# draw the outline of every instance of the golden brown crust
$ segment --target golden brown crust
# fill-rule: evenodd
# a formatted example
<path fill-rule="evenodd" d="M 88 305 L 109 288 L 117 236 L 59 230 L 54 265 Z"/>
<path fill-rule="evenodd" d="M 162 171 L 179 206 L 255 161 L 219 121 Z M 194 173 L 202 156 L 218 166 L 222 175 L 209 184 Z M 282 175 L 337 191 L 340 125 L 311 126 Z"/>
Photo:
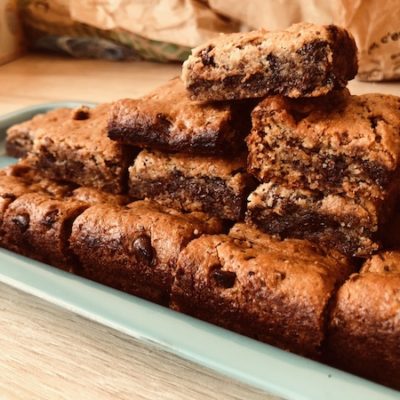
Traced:
<path fill-rule="evenodd" d="M 252 132 L 247 139 L 249 154 L 248 164 L 251 172 L 259 179 L 266 182 L 273 179 L 295 186 L 301 186 L 317 190 L 322 187 L 327 192 L 345 193 L 349 197 L 359 196 L 381 198 L 385 196 L 387 186 L 398 180 L 400 160 L 400 137 L 399 133 L 400 115 L 400 97 L 378 94 L 367 94 L 359 96 L 350 96 L 343 91 L 324 98 L 291 100 L 278 96 L 267 98 L 260 103 L 252 113 L 253 125 Z"/>
<path fill-rule="evenodd" d="M 81 274 L 88 278 L 113 287 L 148 299 L 163 304 L 167 303 L 178 256 L 183 247 L 191 240 L 205 232 L 213 232 L 220 229 L 221 225 L 216 219 L 207 219 L 203 214 L 189 217 L 172 210 L 166 210 L 152 202 L 141 201 L 129 204 L 126 208 L 107 205 L 96 205 L 89 208 L 74 221 L 70 242 L 72 250 L 77 256 L 81 265 Z"/>
<path fill-rule="evenodd" d="M 400 348 L 399 344 L 400 332 L 400 274 L 396 272 L 378 272 L 381 268 L 375 265 L 379 261 L 376 257 L 369 267 L 365 267 L 365 273 L 355 274 L 338 290 L 330 320 L 327 347 L 327 355 L 328 361 L 339 367 L 389 386 L 400 389 Z"/>
<path fill-rule="evenodd" d="M 181 153 L 173 154 L 145 149 L 138 154 L 133 165 L 129 170 L 129 193 L 134 198 L 146 198 L 154 200 L 168 207 L 172 207 L 185 212 L 200 211 L 206 212 L 224 219 L 235 220 L 241 219 L 244 213 L 247 195 L 254 186 L 253 178 L 246 171 L 245 155 L 229 159 L 212 156 L 197 156 Z"/>
<path fill-rule="evenodd" d="M 208 155 L 228 153 L 239 148 L 243 148 L 241 139 L 250 131 L 250 108 L 251 104 L 243 103 L 239 105 L 226 103 L 214 104 L 190 101 L 179 78 L 175 78 L 146 96 L 137 100 L 129 99 L 123 99 L 115 102 L 112 108 L 109 125 L 109 137 L 121 143 L 167 151 L 182 152 Z"/>
<path fill-rule="evenodd" d="M 333 25 L 324 26 L 307 23 L 294 24 L 284 31 L 269 32 L 264 30 L 224 35 L 214 38 L 192 50 L 192 54 L 183 65 L 182 78 L 193 99 L 202 100 L 220 100 L 263 97 L 268 95 L 281 94 L 291 97 L 321 96 L 336 88 L 345 87 L 348 80 L 353 79 L 357 72 L 357 49 L 353 37 L 345 30 Z"/>
<path fill-rule="evenodd" d="M 328 301 L 334 292 L 336 285 L 345 279 L 352 271 L 351 265 L 341 256 L 336 257 L 327 254 L 316 246 L 306 241 L 296 240 L 281 241 L 242 224 L 236 224 L 229 235 L 204 236 L 191 242 L 180 254 L 176 276 L 172 291 L 171 307 L 175 309 L 226 327 L 297 353 L 317 358 L 325 331 L 324 326 Z"/>
<path fill-rule="evenodd" d="M 26 124 L 32 123 L 33 147 L 28 156 L 31 163 L 47 178 L 72 182 L 76 184 L 94 187 L 113 193 L 118 194 L 125 190 L 125 176 L 129 161 L 133 155 L 131 151 L 112 141 L 107 136 L 107 129 L 109 104 L 102 104 L 92 109 L 85 107 L 75 109 L 58 109 L 40 117 L 40 124 L 33 120 Z"/>
<path fill-rule="evenodd" d="M 44 193 L 29 193 L 21 196 L 9 205 L 4 215 L 2 227 L 3 235 L 3 240 L 2 245 L 6 248 L 21 254 L 69 271 L 75 271 L 76 265 L 73 255 L 69 251 L 68 241 L 72 224 L 75 218 L 87 208 L 86 203 L 69 200 L 63 200 L 52 198 Z"/>

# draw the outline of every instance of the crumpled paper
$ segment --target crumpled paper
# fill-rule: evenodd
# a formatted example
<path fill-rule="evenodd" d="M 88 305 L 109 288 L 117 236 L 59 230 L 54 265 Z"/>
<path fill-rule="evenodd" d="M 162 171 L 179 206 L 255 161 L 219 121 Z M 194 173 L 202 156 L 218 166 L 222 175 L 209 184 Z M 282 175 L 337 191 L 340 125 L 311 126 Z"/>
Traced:
<path fill-rule="evenodd" d="M 240 24 L 221 18 L 207 6 L 207 2 L 192 0 L 96 0 L 90 1 L 70 0 L 70 11 L 72 19 L 102 29 L 123 29 L 152 40 L 167 42 L 190 47 L 194 47 L 221 32 L 227 33 L 237 31 Z"/>

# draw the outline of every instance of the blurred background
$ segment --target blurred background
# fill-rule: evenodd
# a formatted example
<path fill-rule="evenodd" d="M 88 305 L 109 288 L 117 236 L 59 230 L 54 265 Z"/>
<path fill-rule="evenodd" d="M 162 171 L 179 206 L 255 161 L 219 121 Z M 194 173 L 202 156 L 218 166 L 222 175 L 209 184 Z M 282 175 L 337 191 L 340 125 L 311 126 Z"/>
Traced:
<path fill-rule="evenodd" d="M 366 81 L 396 80 L 400 78 L 400 0 L 394 0 L 249 0 L 245 1 L 229 0 L 92 0 L 88 1 L 72 0 L 0 0 L 0 64 L 13 60 L 28 50 L 55 52 L 78 58 L 96 58 L 119 61 L 124 60 L 144 60 L 160 62 L 180 62 L 186 59 L 191 48 L 222 32 L 244 31 L 261 28 L 270 30 L 283 29 L 296 22 L 305 21 L 327 24 L 334 23 L 349 29 L 355 37 L 359 50 L 360 68 L 358 78 Z"/>

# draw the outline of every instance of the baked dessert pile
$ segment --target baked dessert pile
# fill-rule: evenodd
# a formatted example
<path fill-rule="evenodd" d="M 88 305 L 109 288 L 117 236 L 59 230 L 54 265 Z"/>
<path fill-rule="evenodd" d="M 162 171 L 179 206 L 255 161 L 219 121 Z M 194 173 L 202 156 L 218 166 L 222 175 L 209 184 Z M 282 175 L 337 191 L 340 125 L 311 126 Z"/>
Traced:
<path fill-rule="evenodd" d="M 351 95 L 345 85 L 357 72 L 357 50 L 351 34 L 338 27 L 301 23 L 281 32 L 260 31 L 222 36 L 194 49 L 183 67 L 182 78 L 175 78 L 141 99 L 124 99 L 92 108 L 56 109 L 8 129 L 6 147 L 8 154 L 22 160 L 0 172 L 0 243 L 3 247 L 98 282 L 144 298 L 298 354 L 327 362 L 400 390 L 400 234 L 399 186 L 400 156 L 400 98 L 381 94 Z"/>

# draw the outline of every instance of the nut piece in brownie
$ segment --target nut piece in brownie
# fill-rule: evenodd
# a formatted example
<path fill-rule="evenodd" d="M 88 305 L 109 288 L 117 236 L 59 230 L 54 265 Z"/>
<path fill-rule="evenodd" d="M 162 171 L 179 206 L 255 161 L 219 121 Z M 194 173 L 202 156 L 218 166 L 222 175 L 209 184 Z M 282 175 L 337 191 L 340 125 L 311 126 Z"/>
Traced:
<path fill-rule="evenodd" d="M 392 212 L 397 195 L 397 188 L 393 188 L 385 200 L 375 199 L 367 199 L 360 197 L 353 199 L 346 196 L 334 194 L 324 194 L 318 191 L 292 188 L 270 182 L 262 184 L 249 196 L 246 215 L 246 221 L 267 233 L 276 234 L 282 237 L 291 237 L 311 240 L 330 248 L 334 248 L 341 252 L 350 256 L 366 256 L 378 249 L 381 236 L 385 229 Z"/>
<path fill-rule="evenodd" d="M 74 258 L 70 251 L 68 242 L 73 221 L 80 214 L 89 206 L 79 201 L 55 199 L 44 193 L 28 193 L 19 197 L 9 205 L 4 215 L 2 227 L 2 246 L 8 249 L 68 271 L 74 271 L 76 266 Z"/>
<path fill-rule="evenodd" d="M 63 108 L 54 110 L 44 114 L 39 114 L 35 116 L 30 120 L 11 126 L 7 131 L 6 142 L 5 146 L 7 155 L 17 158 L 24 158 L 32 150 L 35 130 L 41 128 L 43 124 L 47 124 L 50 121 L 55 124 L 61 124 L 70 117 L 71 110 L 67 108 Z"/>
<path fill-rule="evenodd" d="M 250 113 L 253 102 L 223 103 L 214 104 L 194 102 L 189 99 L 180 79 L 176 78 L 163 85 L 148 95 L 139 99 L 122 99 L 113 104 L 109 125 L 109 137 L 121 143 L 143 147 L 149 147 L 160 150 L 210 155 L 221 154 L 229 154 L 239 148 L 243 148 L 241 139 L 250 132 Z"/>
<path fill-rule="evenodd" d="M 246 160 L 244 154 L 231 160 L 210 156 L 196 156 L 182 153 L 174 154 L 148 150 L 144 150 L 136 157 L 134 165 L 129 170 L 129 194 L 134 198 L 147 198 L 152 199 L 163 205 L 183 211 L 202 211 L 229 220 L 238 220 L 243 217 L 247 196 L 254 185 L 253 179 L 246 171 Z"/>
<path fill-rule="evenodd" d="M 107 205 L 96 205 L 89 208 L 74 221 L 70 242 L 72 249 L 80 261 L 82 276 L 115 288 L 164 305 L 168 304 L 169 295 L 179 253 L 190 241 L 203 233 L 221 232 L 221 224 L 218 219 L 208 217 L 202 213 L 184 215 L 149 201 L 139 201 L 128 205 L 128 207 L 119 207 Z"/>
<path fill-rule="evenodd" d="M 30 158 L 36 168 L 47 178 L 72 182 L 79 185 L 92 187 L 116 194 L 122 193 L 126 188 L 126 175 L 129 163 L 132 157 L 132 151 L 109 139 L 107 135 L 108 112 L 110 107 L 107 103 L 91 109 L 83 107 L 69 111 L 67 117 L 64 110 L 53 111 L 51 115 L 46 114 L 41 121 L 40 127 L 34 130 L 34 140 Z M 63 119 L 56 119 L 54 114 L 58 111 L 63 115 Z"/>
<path fill-rule="evenodd" d="M 345 87 L 348 80 L 353 79 L 357 72 L 357 49 L 353 37 L 345 30 L 333 25 L 324 26 L 307 23 L 298 23 L 283 31 L 270 32 L 263 30 L 250 32 L 221 35 L 192 50 L 192 54 L 183 65 L 182 79 L 192 98 L 198 100 L 226 100 L 261 97 L 279 94 L 290 97 L 310 97 L 321 96 L 335 89 Z"/>
<path fill-rule="evenodd" d="M 383 198 L 388 187 L 398 180 L 400 160 L 400 97 L 378 94 L 350 95 L 346 89 L 321 98 L 311 99 L 290 99 L 279 96 L 264 99 L 252 112 L 252 131 L 247 140 L 249 152 L 248 164 L 250 172 L 263 182 L 275 181 L 297 187 L 321 190 L 334 193 L 344 193 L 350 197 L 366 197 Z"/>
<path fill-rule="evenodd" d="M 400 390 L 400 252 L 385 252 L 375 255 L 365 263 L 360 274 L 354 274 L 338 291 L 330 320 L 327 347 L 328 361 L 339 367 Z"/>
<path fill-rule="evenodd" d="M 329 254 L 310 242 L 304 240 L 288 239 L 281 241 L 244 224 L 236 224 L 227 235 L 205 235 L 191 242 L 180 254 L 171 297 L 171 307 L 177 310 L 293 352 L 316 358 L 319 357 L 321 344 L 325 336 L 325 321 L 328 303 L 337 285 L 346 279 L 353 269 L 346 259 L 338 253 L 333 252 Z"/>

